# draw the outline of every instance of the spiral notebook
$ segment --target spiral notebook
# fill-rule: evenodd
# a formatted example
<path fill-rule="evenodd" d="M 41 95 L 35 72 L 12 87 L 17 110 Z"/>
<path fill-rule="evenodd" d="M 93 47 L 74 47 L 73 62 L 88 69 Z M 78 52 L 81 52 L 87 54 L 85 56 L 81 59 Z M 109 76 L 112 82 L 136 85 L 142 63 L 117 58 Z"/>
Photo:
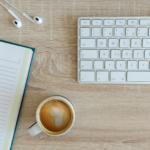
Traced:
<path fill-rule="evenodd" d="M 29 74 L 35 50 L 34 48 L 29 47 L 9 42 L 1 40 L 0 41 L 0 150 L 10 150 L 12 147 L 12 145 L 16 129 L 21 106 L 25 91 Z"/>

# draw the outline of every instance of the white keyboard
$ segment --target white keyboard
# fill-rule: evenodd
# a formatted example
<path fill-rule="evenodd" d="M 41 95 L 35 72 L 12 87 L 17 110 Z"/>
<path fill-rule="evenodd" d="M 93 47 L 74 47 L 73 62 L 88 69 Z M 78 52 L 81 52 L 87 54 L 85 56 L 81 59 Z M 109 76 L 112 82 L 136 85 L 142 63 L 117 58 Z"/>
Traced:
<path fill-rule="evenodd" d="M 150 17 L 82 17 L 78 19 L 78 81 L 79 83 L 96 84 L 150 84 Z"/>

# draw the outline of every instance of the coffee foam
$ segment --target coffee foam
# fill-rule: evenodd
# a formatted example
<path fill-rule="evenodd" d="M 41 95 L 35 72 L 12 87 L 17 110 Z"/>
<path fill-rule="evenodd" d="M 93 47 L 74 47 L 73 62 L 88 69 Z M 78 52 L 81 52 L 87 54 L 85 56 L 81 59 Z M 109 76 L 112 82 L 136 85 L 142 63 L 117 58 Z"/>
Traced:
<path fill-rule="evenodd" d="M 52 100 L 50 101 L 49 101 L 42 106 L 40 112 L 40 118 L 41 122 L 46 129 L 53 132 L 57 132 L 62 130 L 66 128 L 69 124 L 71 119 L 71 113 L 69 107 L 63 102 L 59 100 Z"/>

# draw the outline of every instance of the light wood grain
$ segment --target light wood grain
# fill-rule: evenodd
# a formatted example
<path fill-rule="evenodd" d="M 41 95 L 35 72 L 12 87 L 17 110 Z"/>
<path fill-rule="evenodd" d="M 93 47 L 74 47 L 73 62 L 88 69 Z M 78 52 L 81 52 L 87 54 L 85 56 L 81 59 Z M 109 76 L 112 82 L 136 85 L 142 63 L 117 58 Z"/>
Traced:
<path fill-rule="evenodd" d="M 142 150 L 150 150 L 150 85 L 82 85 L 77 82 L 77 21 L 78 17 L 91 16 L 143 16 L 150 16 L 150 0 L 31 0 L 10 0 L 11 3 L 31 16 L 38 15 L 43 18 L 43 24 L 39 25 L 34 24 L 26 19 L 20 14 L 5 3 L 12 10 L 16 13 L 21 20 L 23 25 L 21 29 L 15 28 L 12 24 L 13 17 L 2 7 L 0 7 L 0 39 L 34 47 L 36 48 L 36 51 L 24 100 L 18 125 L 13 147 L 13 150 L 51 150 L 49 149 L 58 150 Z M 34 137 L 30 137 L 26 129 L 36 121 L 35 116 L 36 109 L 43 100 L 52 95 L 61 95 L 66 97 L 71 100 L 75 108 L 76 116 L 75 125 L 69 133 L 60 137 L 51 137 L 42 133 Z"/>

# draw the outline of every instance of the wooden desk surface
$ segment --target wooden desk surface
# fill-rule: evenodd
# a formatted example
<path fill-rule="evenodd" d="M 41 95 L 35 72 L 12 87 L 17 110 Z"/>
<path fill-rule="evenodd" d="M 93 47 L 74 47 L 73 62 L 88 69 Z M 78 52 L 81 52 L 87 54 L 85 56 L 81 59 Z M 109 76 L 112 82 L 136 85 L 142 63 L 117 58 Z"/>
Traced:
<path fill-rule="evenodd" d="M 84 149 L 89 150 L 150 150 L 150 85 L 80 85 L 77 81 L 77 17 L 86 16 L 150 16 L 150 0 L 63 0 L 10 0 L 10 2 L 31 16 L 38 15 L 43 18 L 43 24 L 39 25 L 33 24 L 4 2 L 3 3 L 16 13 L 21 20 L 23 25 L 21 29 L 15 28 L 12 24 L 13 17 L 2 7 L 0 7 L 0 39 L 34 47 L 36 48 L 36 51 L 23 104 L 13 147 L 13 150 L 68 150 L 80 150 Z M 66 97 L 71 100 L 74 105 L 76 113 L 76 118 L 75 125 L 69 133 L 60 137 L 51 137 L 42 133 L 34 137 L 30 137 L 26 129 L 36 121 L 35 116 L 36 109 L 43 100 L 52 95 L 61 95 Z"/>

